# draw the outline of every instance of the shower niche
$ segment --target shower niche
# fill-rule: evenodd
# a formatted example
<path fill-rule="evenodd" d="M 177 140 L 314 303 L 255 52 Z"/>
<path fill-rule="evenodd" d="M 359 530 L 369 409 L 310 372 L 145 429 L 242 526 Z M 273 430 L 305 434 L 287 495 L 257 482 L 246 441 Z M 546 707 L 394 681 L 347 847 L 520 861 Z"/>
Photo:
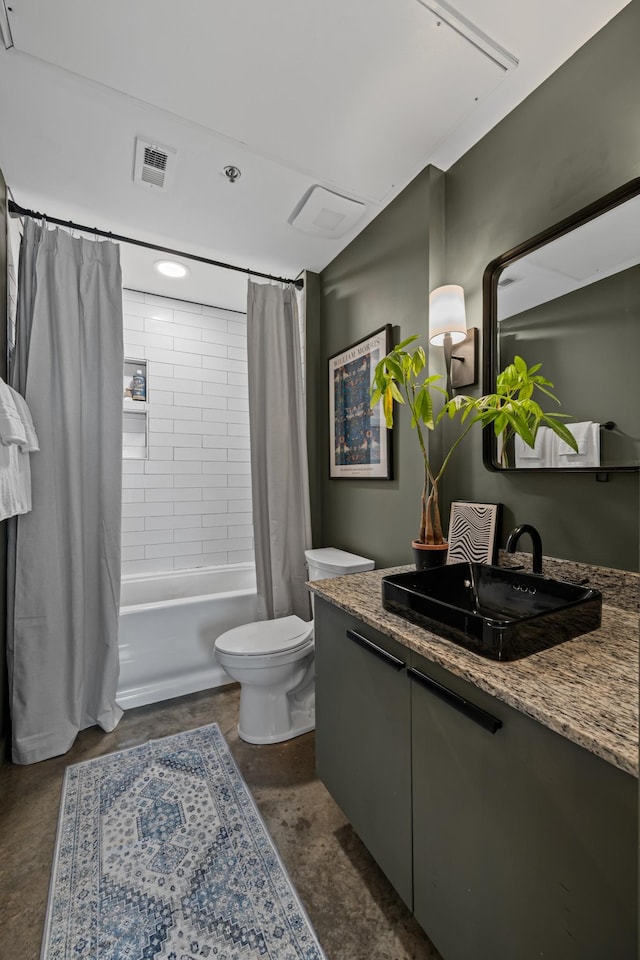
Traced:
<path fill-rule="evenodd" d="M 148 459 L 148 389 L 147 362 L 141 359 L 125 358 L 123 376 L 123 459 Z"/>

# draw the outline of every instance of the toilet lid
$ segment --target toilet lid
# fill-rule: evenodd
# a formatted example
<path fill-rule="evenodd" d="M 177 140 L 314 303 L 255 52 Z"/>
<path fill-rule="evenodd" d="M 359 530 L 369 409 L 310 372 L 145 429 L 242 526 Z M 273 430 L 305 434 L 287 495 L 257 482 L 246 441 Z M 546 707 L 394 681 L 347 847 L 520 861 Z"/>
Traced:
<path fill-rule="evenodd" d="M 224 633 L 216 640 L 215 648 L 222 653 L 251 656 L 293 651 L 307 643 L 313 632 L 313 621 L 306 622 L 296 616 L 291 616 L 272 620 L 255 622 L 239 626 Z"/>

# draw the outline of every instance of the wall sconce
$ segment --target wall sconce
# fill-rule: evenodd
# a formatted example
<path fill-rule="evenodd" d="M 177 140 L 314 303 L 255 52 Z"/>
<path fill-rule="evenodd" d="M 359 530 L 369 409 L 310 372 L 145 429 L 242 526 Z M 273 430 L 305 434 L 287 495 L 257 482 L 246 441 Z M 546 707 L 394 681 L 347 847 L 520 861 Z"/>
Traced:
<path fill-rule="evenodd" d="M 447 285 L 436 288 L 429 295 L 429 337 L 430 343 L 444 347 L 447 392 L 451 397 L 452 389 L 457 389 L 477 383 L 477 328 L 467 329 L 463 287 L 459 285 Z"/>

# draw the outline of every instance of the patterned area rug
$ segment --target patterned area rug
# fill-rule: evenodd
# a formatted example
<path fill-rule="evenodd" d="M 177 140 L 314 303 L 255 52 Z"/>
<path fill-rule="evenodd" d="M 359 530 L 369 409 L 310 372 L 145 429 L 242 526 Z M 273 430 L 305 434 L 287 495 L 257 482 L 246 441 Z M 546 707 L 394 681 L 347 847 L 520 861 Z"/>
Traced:
<path fill-rule="evenodd" d="M 251 960 L 262 957 L 272 960 L 323 960 L 324 956 L 304 910 L 218 726 L 214 724 L 66 768 L 41 960 L 200 960 Z"/>

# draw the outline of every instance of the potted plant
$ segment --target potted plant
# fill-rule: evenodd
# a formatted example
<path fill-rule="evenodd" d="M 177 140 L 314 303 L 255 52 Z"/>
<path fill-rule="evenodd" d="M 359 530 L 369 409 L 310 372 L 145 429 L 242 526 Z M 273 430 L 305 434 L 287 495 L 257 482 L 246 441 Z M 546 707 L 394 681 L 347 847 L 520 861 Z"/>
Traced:
<path fill-rule="evenodd" d="M 484 428 L 491 426 L 502 444 L 502 461 L 506 462 L 509 441 L 516 435 L 533 449 L 538 428 L 542 425 L 547 426 L 577 452 L 576 440 L 561 420 L 568 415 L 544 412 L 533 396 L 538 391 L 560 404 L 550 389 L 554 385 L 540 373 L 541 363 L 530 366 L 518 355 L 497 377 L 496 392 L 477 398 L 461 395 L 450 398 L 445 390 L 437 385 L 441 375 L 428 375 L 426 355 L 421 345 L 408 352 L 406 348 L 419 338 L 415 334 L 392 349 L 376 366 L 371 391 L 371 408 L 381 402 L 387 427 L 392 428 L 394 419 L 394 401 L 408 406 L 411 413 L 411 426 L 416 432 L 424 469 L 419 532 L 412 544 L 419 570 L 445 562 L 448 545 L 443 534 L 439 503 L 439 484 L 454 452 L 477 422 Z M 435 463 L 426 443 L 425 430 L 434 431 L 445 417 L 450 421 L 459 419 L 461 429 L 451 444 L 443 451 L 440 464 Z M 438 415 L 434 416 L 433 390 L 445 397 Z"/>

